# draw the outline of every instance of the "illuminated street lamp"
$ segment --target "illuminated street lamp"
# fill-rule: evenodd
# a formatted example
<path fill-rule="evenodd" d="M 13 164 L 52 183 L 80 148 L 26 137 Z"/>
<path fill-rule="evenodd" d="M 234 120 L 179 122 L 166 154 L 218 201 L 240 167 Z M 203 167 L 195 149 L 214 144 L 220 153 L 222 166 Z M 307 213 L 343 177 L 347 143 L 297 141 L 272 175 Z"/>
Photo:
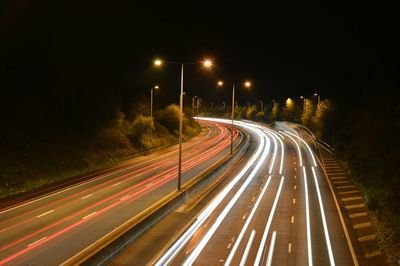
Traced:
<path fill-rule="evenodd" d="M 317 100 L 318 98 L 317 103 L 317 107 L 319 107 L 320 103 L 320 95 L 316 93 L 313 93 L 315 94 L 313 95 L 318 97 Z"/>
<path fill-rule="evenodd" d="M 233 151 L 233 135 L 234 123 L 234 119 L 235 101 L 235 83 L 233 83 L 232 86 L 232 110 L 231 119 L 232 123 L 231 134 L 231 150 L 230 152 L 232 155 Z M 243 83 L 241 83 L 244 87 L 249 88 L 251 87 L 251 83 L 250 81 L 246 81 Z M 223 84 L 223 82 L 222 81 L 218 81 L 218 86 L 222 86 Z"/>
<path fill-rule="evenodd" d="M 153 62 L 155 66 L 161 66 L 164 62 L 170 64 L 180 65 L 181 67 L 181 73 L 180 94 L 180 104 L 179 125 L 179 146 L 178 167 L 178 179 L 177 190 L 181 192 L 182 172 L 181 174 L 182 158 L 182 140 L 183 120 L 183 98 L 184 92 L 183 88 L 184 74 L 183 76 L 184 70 L 184 65 L 186 65 L 203 64 L 206 68 L 210 68 L 212 65 L 212 61 L 211 61 L 207 59 L 201 62 L 181 62 L 165 61 L 160 60 L 162 59 L 157 59 Z"/>
<path fill-rule="evenodd" d="M 303 114 L 305 112 L 306 106 L 306 98 L 302 96 L 300 96 L 300 99 L 303 99 Z"/>
<path fill-rule="evenodd" d="M 153 122 L 153 93 L 154 89 L 157 90 L 160 88 L 158 87 L 160 86 L 156 85 L 155 86 L 151 88 L 151 92 L 150 95 L 151 93 L 150 106 L 150 113 L 151 119 Z M 151 126 L 150 136 L 150 140 L 152 144 L 152 134 L 153 128 Z"/>

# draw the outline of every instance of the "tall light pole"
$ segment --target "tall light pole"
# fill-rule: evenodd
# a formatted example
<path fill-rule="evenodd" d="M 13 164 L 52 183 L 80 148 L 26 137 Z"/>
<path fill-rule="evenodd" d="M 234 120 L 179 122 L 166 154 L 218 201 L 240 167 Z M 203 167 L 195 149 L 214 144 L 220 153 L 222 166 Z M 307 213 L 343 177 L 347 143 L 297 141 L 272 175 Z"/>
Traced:
<path fill-rule="evenodd" d="M 160 86 L 156 85 L 155 86 L 151 88 L 151 92 L 150 95 L 151 93 L 150 106 L 150 113 L 151 119 L 153 122 L 153 93 L 154 89 L 158 90 Z M 153 128 L 151 128 L 150 135 L 150 140 L 152 144 L 152 136 Z"/>
<path fill-rule="evenodd" d="M 234 125 L 234 121 L 235 103 L 235 83 L 233 83 L 232 86 L 232 106 L 231 121 L 232 125 L 231 126 L 231 146 L 230 152 L 232 155 L 233 151 L 233 139 Z M 251 87 L 251 82 L 247 81 L 246 80 L 243 84 L 244 86 L 248 88 Z M 223 86 L 223 82 L 222 81 L 218 81 L 218 86 Z"/>
<path fill-rule="evenodd" d="M 316 93 L 314 93 L 314 96 L 317 96 L 317 107 L 319 107 L 320 103 L 320 95 Z"/>
<path fill-rule="evenodd" d="M 300 96 L 300 99 L 303 99 L 303 113 L 305 113 L 306 107 L 306 98 L 302 96 Z"/>
<path fill-rule="evenodd" d="M 165 62 L 171 64 L 180 65 L 181 67 L 181 73 L 180 94 L 179 123 L 179 142 L 178 163 L 178 179 L 177 190 L 181 192 L 182 174 L 182 140 L 183 118 L 183 98 L 184 92 L 183 88 L 184 80 L 184 65 L 191 64 L 198 64 L 201 62 L 185 62 L 187 63 L 177 62 L 167 61 Z M 205 60 L 201 63 L 208 68 L 212 66 L 212 62 L 209 60 Z M 153 62 L 156 66 L 160 66 L 163 64 L 163 60 L 157 59 Z"/>
<path fill-rule="evenodd" d="M 192 117 L 194 117 L 194 104 L 195 100 L 197 97 L 198 96 L 193 96 L 192 99 Z"/>
<path fill-rule="evenodd" d="M 263 110 L 263 101 L 261 100 L 259 101 L 261 106 L 260 105 L 261 109 L 260 112 L 264 111 Z"/>
<path fill-rule="evenodd" d="M 198 122 L 199 107 L 199 104 L 201 106 L 200 100 L 202 99 L 200 98 L 198 98 L 196 104 L 196 121 Z"/>

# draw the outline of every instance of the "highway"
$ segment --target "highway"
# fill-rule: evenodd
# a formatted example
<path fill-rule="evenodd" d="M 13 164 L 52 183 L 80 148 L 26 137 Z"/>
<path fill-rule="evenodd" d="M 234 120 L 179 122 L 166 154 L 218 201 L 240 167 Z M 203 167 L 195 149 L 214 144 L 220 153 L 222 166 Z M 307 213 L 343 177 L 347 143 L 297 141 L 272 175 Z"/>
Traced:
<path fill-rule="evenodd" d="M 353 246 L 347 235 L 347 229 L 340 216 L 335 198 L 314 149 L 311 136 L 304 136 L 291 128 L 272 129 L 249 122 L 235 121 L 235 125 L 250 133 L 253 147 L 251 157 L 236 168 L 231 174 L 228 182 L 194 216 L 179 235 L 170 236 L 175 240 L 147 264 L 163 265 L 358 265 Z M 129 264 L 129 256 L 124 255 L 112 261 L 110 265 Z M 202 118 L 208 121 L 216 121 L 230 123 L 229 120 L 210 119 Z"/>
<path fill-rule="evenodd" d="M 45 195 L 10 206 L 0 211 L 0 265 L 59 265 L 113 230 L 175 190 L 177 186 L 177 175 L 178 163 L 177 145 L 147 155 L 143 155 L 131 160 L 127 165 L 104 170 L 86 180 L 54 191 Z M 207 128 L 198 136 L 188 141 L 183 144 L 182 180 L 183 185 L 230 152 L 230 132 L 223 122 L 203 121 L 202 125 Z M 235 134 L 235 145 L 243 137 L 239 134 Z"/>

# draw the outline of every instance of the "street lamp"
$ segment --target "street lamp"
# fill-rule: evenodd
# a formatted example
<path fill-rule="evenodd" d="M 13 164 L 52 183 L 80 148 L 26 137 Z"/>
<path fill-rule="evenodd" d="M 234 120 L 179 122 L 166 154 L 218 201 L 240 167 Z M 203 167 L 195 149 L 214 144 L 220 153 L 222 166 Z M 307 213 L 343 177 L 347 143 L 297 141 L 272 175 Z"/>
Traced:
<path fill-rule="evenodd" d="M 156 85 L 155 86 L 151 88 L 151 92 L 150 95 L 151 93 L 150 106 L 150 113 L 151 119 L 153 122 L 153 93 L 154 89 L 157 90 L 160 88 L 158 87 L 160 86 Z M 150 140 L 152 144 L 152 134 L 153 128 L 151 128 L 150 135 Z"/>
<path fill-rule="evenodd" d="M 183 77 L 184 69 L 184 65 L 186 65 L 203 64 L 206 68 L 210 68 L 212 65 L 212 61 L 211 61 L 207 59 L 201 62 L 183 62 L 165 61 L 160 60 L 162 59 L 157 59 L 155 60 L 154 61 L 154 65 L 157 66 L 161 66 L 164 62 L 169 64 L 180 65 L 181 67 L 181 73 L 180 94 L 180 98 L 179 131 L 179 145 L 178 166 L 178 179 L 177 190 L 181 192 L 182 172 L 182 141 L 183 119 L 183 98 L 184 92 L 183 88 L 184 76 Z"/>
<path fill-rule="evenodd" d="M 306 106 L 306 98 L 302 96 L 300 96 L 300 99 L 303 99 L 303 114 L 305 112 Z"/>
<path fill-rule="evenodd" d="M 196 121 L 198 122 L 199 109 L 201 106 L 201 98 L 197 98 L 196 107 Z"/>
<path fill-rule="evenodd" d="M 261 106 L 260 105 L 261 109 L 260 112 L 263 112 L 263 101 L 261 100 L 259 101 Z"/>
<path fill-rule="evenodd" d="M 232 110 L 231 119 L 232 123 L 231 134 L 231 148 L 230 152 L 232 155 L 233 151 L 233 135 L 234 123 L 234 119 L 235 101 L 235 83 L 233 83 L 232 86 Z M 245 83 L 240 83 L 244 85 L 244 87 L 249 88 L 251 87 L 251 82 L 247 81 L 243 82 Z M 218 81 L 218 85 L 221 86 L 223 85 L 223 83 L 222 81 Z"/>
<path fill-rule="evenodd" d="M 320 103 L 320 95 L 316 93 L 313 93 L 315 94 L 313 95 L 318 97 L 317 100 L 318 98 L 317 103 L 317 107 L 319 107 Z"/>
<path fill-rule="evenodd" d="M 195 100 L 197 97 L 198 96 L 194 96 L 193 98 L 192 96 L 192 117 L 194 117 L 194 104 Z"/>

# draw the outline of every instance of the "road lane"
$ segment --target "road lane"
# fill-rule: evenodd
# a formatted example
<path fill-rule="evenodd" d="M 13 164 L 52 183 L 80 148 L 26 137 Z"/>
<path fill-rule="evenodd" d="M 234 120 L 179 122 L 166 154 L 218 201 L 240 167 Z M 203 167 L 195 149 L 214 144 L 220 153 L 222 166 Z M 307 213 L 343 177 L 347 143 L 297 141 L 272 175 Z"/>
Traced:
<path fill-rule="evenodd" d="M 227 194 L 225 198 L 219 202 L 219 206 L 209 211 L 207 219 L 202 226 L 191 228 L 190 234 L 184 236 L 185 241 L 178 244 L 179 250 L 174 248 L 174 255 L 168 255 L 168 261 L 162 257 L 158 262 L 160 266 L 167 262 L 173 265 L 204 265 L 225 263 L 225 265 L 253 264 L 292 265 L 353 265 L 358 263 L 353 261 L 329 187 L 320 164 L 313 151 L 312 142 L 308 143 L 299 135 L 294 134 L 289 130 L 284 132 L 267 128 L 263 128 L 253 123 L 235 122 L 250 131 L 264 131 L 258 138 L 259 148 L 264 149 L 262 139 L 269 139 L 271 148 L 263 159 L 262 167 L 258 168 L 255 177 L 247 177 L 248 183 L 243 191 L 239 188 L 235 193 Z M 209 206 L 214 205 L 212 200 Z M 304 138 L 309 141 L 311 137 Z M 244 182 L 237 184 L 243 186 Z M 203 217 L 201 212 L 199 216 Z"/>
<path fill-rule="evenodd" d="M 31 200 L 1 211 L 0 216 L 0 265 L 7 264 L 28 264 L 39 265 L 60 263 L 113 229 L 145 208 L 166 195 L 176 189 L 177 163 L 177 155 L 175 149 L 167 149 L 164 153 L 160 152 L 151 156 L 139 158 L 130 165 L 64 189 L 37 199 Z M 186 182 L 229 152 L 230 137 L 226 127 L 214 122 L 203 122 L 209 128 L 208 133 L 184 144 L 184 160 L 182 164 L 183 181 Z"/>

